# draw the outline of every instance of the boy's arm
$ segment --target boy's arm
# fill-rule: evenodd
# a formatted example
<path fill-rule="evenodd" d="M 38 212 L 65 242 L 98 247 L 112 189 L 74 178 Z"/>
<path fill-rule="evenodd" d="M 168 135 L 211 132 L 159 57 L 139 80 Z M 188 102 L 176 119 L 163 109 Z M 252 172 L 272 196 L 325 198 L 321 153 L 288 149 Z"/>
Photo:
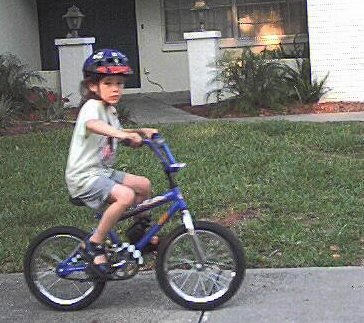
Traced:
<path fill-rule="evenodd" d="M 86 122 L 86 128 L 90 131 L 94 133 L 106 136 L 117 138 L 122 141 L 128 139 L 132 142 L 131 146 L 136 147 L 140 146 L 142 142 L 142 137 L 140 136 L 145 136 L 151 138 L 153 134 L 158 133 L 157 129 L 150 128 L 130 129 L 117 129 L 113 127 L 103 120 L 93 119 Z"/>
<path fill-rule="evenodd" d="M 131 147 L 137 147 L 141 145 L 142 141 L 142 137 L 135 131 L 126 131 L 123 129 L 117 129 L 113 127 L 106 122 L 102 120 L 92 119 L 94 120 L 88 120 L 86 123 L 86 128 L 90 131 L 94 133 L 106 136 L 117 138 L 122 141 L 127 139 L 131 141 Z"/>
<path fill-rule="evenodd" d="M 153 134 L 154 134 L 158 133 L 158 129 L 150 128 L 141 128 L 139 129 L 123 129 L 125 132 L 130 133 L 136 133 L 140 135 L 141 136 L 147 136 L 145 137 L 151 138 Z"/>
<path fill-rule="evenodd" d="M 92 119 L 94 120 L 88 120 L 86 123 L 86 129 L 94 133 L 106 136 L 114 137 L 122 140 L 127 138 L 126 137 L 126 132 L 115 128 L 110 125 L 106 122 L 102 120 Z"/>

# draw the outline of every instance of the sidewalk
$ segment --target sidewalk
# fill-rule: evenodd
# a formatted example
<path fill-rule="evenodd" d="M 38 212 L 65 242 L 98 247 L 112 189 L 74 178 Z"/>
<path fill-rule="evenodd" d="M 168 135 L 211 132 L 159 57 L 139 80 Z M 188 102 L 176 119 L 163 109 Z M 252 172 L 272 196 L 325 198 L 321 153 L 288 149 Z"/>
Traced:
<path fill-rule="evenodd" d="M 138 124 L 154 124 L 165 123 L 188 122 L 215 121 L 213 120 L 190 114 L 174 107 L 173 105 L 183 103 L 189 104 L 190 100 L 188 90 L 181 92 L 174 92 L 170 93 L 166 92 L 133 94 L 127 94 L 123 96 L 122 103 L 130 113 L 131 120 Z M 251 122 L 275 120 L 285 120 L 295 122 L 330 122 L 353 121 L 364 121 L 364 112 L 351 112 L 347 113 L 335 113 L 313 114 L 306 114 L 279 116 L 256 117 L 236 118 L 215 119 L 215 120 L 241 122 Z"/>
<path fill-rule="evenodd" d="M 184 103 L 189 103 L 189 92 L 183 91 L 185 92 L 178 92 L 168 93 L 164 92 L 160 93 L 153 93 L 131 94 L 124 95 L 121 102 L 124 107 L 129 111 L 131 120 L 138 124 L 155 124 L 164 123 L 187 122 L 203 121 L 206 118 L 190 114 L 172 106 L 175 104 Z"/>
<path fill-rule="evenodd" d="M 227 322 L 232 323 L 331 323 L 335 322 L 350 323 L 364 323 L 364 267 L 341 267 L 338 268 L 259 269 L 248 270 L 242 286 L 236 295 L 220 308 L 210 312 L 189 311 L 171 302 L 162 292 L 155 278 L 154 272 L 141 274 L 130 280 L 108 283 L 103 294 L 91 305 L 86 309 L 75 312 L 61 312 L 52 310 L 38 303 L 28 290 L 24 282 L 22 274 L 7 274 L 0 275 L 0 322 L 35 323 L 62 322 L 93 323 L 106 323 L 110 322 L 127 323 L 198 323 L 202 322 L 221 323 Z"/>

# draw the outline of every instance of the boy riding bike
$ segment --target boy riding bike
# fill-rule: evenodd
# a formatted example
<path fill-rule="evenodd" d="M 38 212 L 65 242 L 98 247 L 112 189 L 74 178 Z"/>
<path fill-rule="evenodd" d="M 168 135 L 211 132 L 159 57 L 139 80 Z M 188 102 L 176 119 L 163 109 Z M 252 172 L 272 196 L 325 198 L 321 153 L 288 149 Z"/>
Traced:
<path fill-rule="evenodd" d="M 127 141 L 130 147 L 137 148 L 142 144 L 142 135 L 149 138 L 159 131 L 150 128 L 134 129 L 123 129 L 117 117 L 115 106 L 122 97 L 125 80 L 132 72 L 125 55 L 116 50 L 110 49 L 96 50 L 85 62 L 83 68 L 84 79 L 81 84 L 82 101 L 80 110 L 71 141 L 65 176 L 68 189 L 72 198 L 78 200 L 93 209 L 99 209 L 109 203 L 96 229 L 91 236 L 82 243 L 81 247 L 83 256 L 91 265 L 92 272 L 98 276 L 103 277 L 111 274 L 111 267 L 106 255 L 104 243 L 107 234 L 117 222 L 120 216 L 126 209 L 147 199 L 151 194 L 151 183 L 147 178 L 115 170 L 111 167 L 115 164 L 118 141 Z M 144 222 L 148 222 L 147 218 Z"/>

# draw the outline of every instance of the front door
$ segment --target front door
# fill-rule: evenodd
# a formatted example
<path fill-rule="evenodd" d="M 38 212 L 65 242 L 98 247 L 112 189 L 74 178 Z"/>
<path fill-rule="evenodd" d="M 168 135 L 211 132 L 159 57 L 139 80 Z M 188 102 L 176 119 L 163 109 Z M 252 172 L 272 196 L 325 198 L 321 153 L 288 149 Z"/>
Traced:
<path fill-rule="evenodd" d="M 66 22 L 62 17 L 70 6 L 76 5 L 85 16 L 79 33 L 80 37 L 95 37 L 94 49 L 109 48 L 114 48 L 119 50 L 128 56 L 130 64 L 135 73 L 129 79 L 125 87 L 133 88 L 140 87 L 139 60 L 139 55 L 138 51 L 135 9 L 135 0 L 37 0 L 40 39 L 42 68 L 44 70 L 59 70 L 58 50 L 54 44 L 55 38 L 65 38 L 68 32 L 68 28 Z"/>

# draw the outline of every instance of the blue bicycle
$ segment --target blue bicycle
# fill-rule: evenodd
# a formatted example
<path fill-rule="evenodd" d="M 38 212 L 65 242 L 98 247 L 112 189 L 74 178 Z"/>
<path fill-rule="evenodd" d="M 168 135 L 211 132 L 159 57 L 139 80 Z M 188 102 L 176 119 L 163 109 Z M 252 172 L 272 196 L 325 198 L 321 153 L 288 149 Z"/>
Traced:
<path fill-rule="evenodd" d="M 186 165 L 176 162 L 174 157 L 165 141 L 160 135 L 143 141 L 161 161 L 168 180 L 170 189 L 164 194 L 147 200 L 124 213 L 120 221 L 165 204 L 171 203 L 170 207 L 135 244 L 122 243 L 115 231 L 110 231 L 106 244 L 106 250 L 113 269 L 113 275 L 106 280 L 96 278 L 87 270 L 90 265 L 82 258 L 79 248 L 80 243 L 90 234 L 75 227 L 65 226 L 53 227 L 39 234 L 28 247 L 24 260 L 24 273 L 27 284 L 31 292 L 40 302 L 58 310 L 77 310 L 88 306 L 100 296 L 108 280 L 123 280 L 131 278 L 137 273 L 144 261 L 143 257 L 146 253 L 151 241 L 167 222 L 174 218 L 178 212 L 181 216 L 182 224 L 162 239 L 157 249 L 155 268 L 156 276 L 161 289 L 176 303 L 188 309 L 203 310 L 211 310 L 229 300 L 238 290 L 244 278 L 245 272 L 245 253 L 240 241 L 226 228 L 216 223 L 204 221 L 193 221 L 187 205 L 173 175 Z"/>

